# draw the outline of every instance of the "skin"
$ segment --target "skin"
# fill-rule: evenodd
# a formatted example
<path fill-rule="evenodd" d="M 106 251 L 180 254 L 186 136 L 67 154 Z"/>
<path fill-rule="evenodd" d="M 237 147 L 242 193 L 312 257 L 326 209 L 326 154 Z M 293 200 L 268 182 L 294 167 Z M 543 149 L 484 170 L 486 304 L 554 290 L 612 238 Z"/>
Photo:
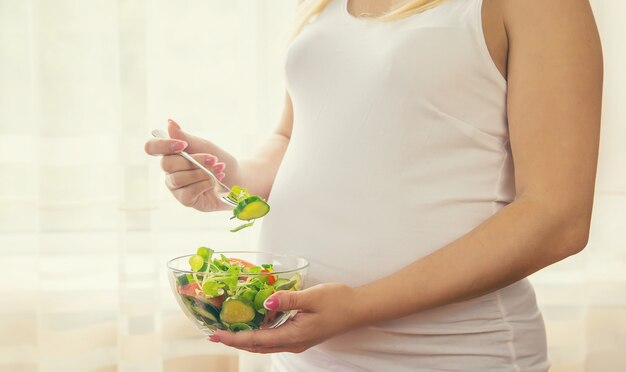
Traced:
<path fill-rule="evenodd" d="M 581 251 L 587 244 L 591 217 L 600 128 L 603 64 L 600 40 L 588 0 L 484 0 L 483 23 L 486 41 L 495 64 L 508 82 L 507 106 L 511 145 L 514 160 L 517 195 L 515 201 L 454 242 L 384 278 L 356 288 L 339 283 L 322 284 L 297 292 L 277 292 L 266 301 L 265 306 L 273 310 L 299 309 L 299 314 L 293 320 L 277 329 L 235 333 L 217 332 L 210 340 L 256 353 L 301 352 L 331 337 L 355 328 L 397 318 L 440 306 L 477 297 L 509 285 L 543 268 Z M 255 157 L 239 162 L 213 144 L 188 137 L 189 149 L 201 152 L 200 157 L 215 153 L 229 168 L 226 182 L 241 182 L 260 195 L 267 196 L 288 142 L 293 122 L 292 106 L 287 95 L 284 113 L 275 135 L 262 146 Z M 193 173 L 172 192 L 182 202 L 201 210 L 216 203 L 205 190 L 200 196 L 193 193 L 204 188 L 192 186 L 206 181 L 200 173 Z M 352 14 L 377 14 L 391 7 L 392 1 L 351 0 L 349 9 Z M 170 178 L 179 179 L 177 173 L 192 169 L 177 157 L 164 156 L 163 165 Z M 172 140 L 152 140 L 145 145 L 149 154 L 171 154 Z M 170 124 L 170 132 L 176 138 L 185 140 Z M 396 286 L 400 283 L 417 283 L 413 286 Z M 207 201 L 192 203 L 188 201 L 201 198 Z M 393 302 L 393 307 L 379 305 Z"/>

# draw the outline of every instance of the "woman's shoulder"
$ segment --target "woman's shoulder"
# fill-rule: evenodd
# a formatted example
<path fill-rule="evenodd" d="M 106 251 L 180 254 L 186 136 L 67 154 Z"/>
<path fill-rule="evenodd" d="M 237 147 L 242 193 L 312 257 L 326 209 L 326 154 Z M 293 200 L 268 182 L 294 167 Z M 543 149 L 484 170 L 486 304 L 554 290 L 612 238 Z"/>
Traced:
<path fill-rule="evenodd" d="M 549 31 L 552 35 L 567 34 L 569 27 L 583 28 L 592 26 L 588 21 L 593 14 L 589 0 L 552 0 L 548 1 L 542 0 L 485 0 L 485 3 L 495 3 L 494 6 L 498 8 L 502 15 L 503 22 L 510 40 L 514 41 L 517 33 L 523 32 L 538 35 L 544 35 Z"/>

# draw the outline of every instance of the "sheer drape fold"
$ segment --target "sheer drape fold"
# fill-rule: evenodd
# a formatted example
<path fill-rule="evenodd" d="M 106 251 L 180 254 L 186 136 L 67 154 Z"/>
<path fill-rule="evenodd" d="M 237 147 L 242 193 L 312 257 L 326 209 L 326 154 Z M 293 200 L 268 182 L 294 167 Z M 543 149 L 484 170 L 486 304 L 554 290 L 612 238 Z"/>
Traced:
<path fill-rule="evenodd" d="M 153 127 L 164 128 L 167 117 L 174 117 L 190 132 L 208 136 L 239 156 L 248 153 L 251 144 L 269 133 L 278 117 L 283 94 L 279 48 L 295 4 L 239 1 L 165 1 L 93 0 L 24 1 L 0 0 L 0 247 L 0 290 L 5 300 L 0 308 L 0 371 L 76 371 L 91 370 L 150 371 L 211 370 L 238 371 L 238 352 L 206 341 L 178 309 L 165 278 L 165 260 L 186 253 L 203 244 L 220 249 L 254 249 L 255 232 L 234 235 L 228 232 L 227 216 L 203 214 L 179 206 L 164 188 L 158 160 L 144 155 L 143 144 Z"/>

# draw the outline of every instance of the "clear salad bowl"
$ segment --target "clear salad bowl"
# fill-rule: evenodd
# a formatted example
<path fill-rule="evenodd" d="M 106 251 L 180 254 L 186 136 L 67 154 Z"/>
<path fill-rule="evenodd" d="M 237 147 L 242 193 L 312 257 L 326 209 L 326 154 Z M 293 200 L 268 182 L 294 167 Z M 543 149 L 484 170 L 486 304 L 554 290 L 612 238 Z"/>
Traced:
<path fill-rule="evenodd" d="M 169 261 L 167 265 L 170 285 L 180 307 L 190 320 L 204 333 L 208 336 L 218 329 L 236 332 L 257 329 L 275 328 L 281 325 L 294 315 L 295 311 L 283 312 L 271 311 L 264 308 L 263 303 L 273 293 L 280 290 L 302 290 L 309 262 L 305 258 L 263 252 L 243 251 L 234 251 L 214 252 L 209 248 L 200 247 L 196 255 L 188 255 L 175 258 Z"/>

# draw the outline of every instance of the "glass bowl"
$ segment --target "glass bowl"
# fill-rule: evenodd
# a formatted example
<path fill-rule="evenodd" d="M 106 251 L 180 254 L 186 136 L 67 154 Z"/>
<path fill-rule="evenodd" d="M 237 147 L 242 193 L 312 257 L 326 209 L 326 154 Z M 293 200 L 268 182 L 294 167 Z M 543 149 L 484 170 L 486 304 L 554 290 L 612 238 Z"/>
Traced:
<path fill-rule="evenodd" d="M 218 329 L 236 332 L 255 329 L 277 328 L 295 314 L 295 310 L 284 312 L 266 310 L 263 306 L 264 300 L 277 290 L 302 290 L 309 262 L 305 259 L 300 257 L 263 252 L 245 251 L 224 251 L 214 252 L 209 260 L 204 260 L 203 267 L 193 272 L 189 260 L 193 255 L 186 255 L 172 259 L 167 263 L 170 286 L 180 307 L 197 328 L 208 336 Z"/>

